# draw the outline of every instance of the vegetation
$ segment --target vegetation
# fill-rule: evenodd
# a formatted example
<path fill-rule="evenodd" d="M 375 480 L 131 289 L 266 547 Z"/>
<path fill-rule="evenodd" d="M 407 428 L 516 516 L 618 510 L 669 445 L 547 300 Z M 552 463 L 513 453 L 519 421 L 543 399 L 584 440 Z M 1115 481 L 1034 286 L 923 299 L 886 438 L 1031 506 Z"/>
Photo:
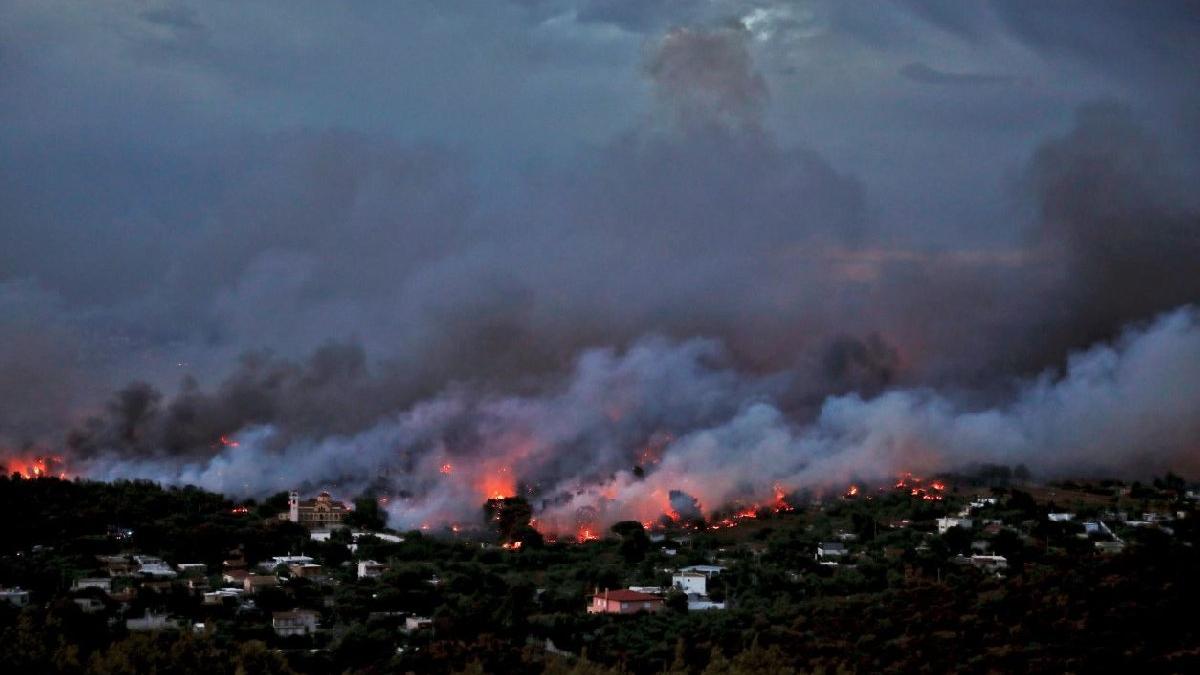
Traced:
<path fill-rule="evenodd" d="M 463 538 L 407 532 L 401 544 L 363 535 L 351 553 L 346 530 L 321 543 L 295 524 L 276 519 L 280 498 L 245 505 L 193 488 L 163 488 L 151 483 L 0 479 L 0 505 L 11 516 L 0 549 L 0 585 L 30 590 L 32 603 L 23 609 L 0 602 L 0 668 L 12 673 L 360 673 L 393 672 L 530 673 L 681 673 L 1099 671 L 1200 672 L 1200 626 L 1188 619 L 1200 599 L 1197 517 L 1179 479 L 1170 476 L 1137 490 L 1115 481 L 1032 486 L 992 471 L 983 485 L 961 478 L 941 501 L 924 500 L 896 490 L 776 513 L 765 509 L 733 528 L 673 531 L 664 539 L 633 522 L 616 523 L 607 538 L 584 544 L 544 542 L 527 528 L 528 503 L 505 499 L 485 506 L 485 530 Z M 709 580 L 710 597 L 727 602 L 728 609 L 689 613 L 683 595 L 673 595 L 662 612 L 629 616 L 587 615 L 585 598 L 596 589 L 671 584 L 668 570 L 695 563 L 720 564 L 727 569 Z M 256 593 L 250 603 L 203 604 L 197 587 L 220 587 L 223 562 L 233 557 L 251 568 L 272 556 L 303 552 L 325 566 L 324 578 L 304 578 L 281 567 L 282 585 Z M 159 556 L 173 563 L 205 563 L 209 572 L 189 588 L 184 576 L 167 585 L 117 577 L 112 593 L 70 590 L 73 579 L 105 575 L 99 556 L 134 553 Z M 305 607 L 321 613 L 316 635 L 281 637 L 272 631 L 271 612 Z M 1080 520 L 1104 519 L 1127 546 L 1117 554 L 1101 555 Z M 151 611 L 180 619 L 179 630 L 130 633 L 123 620 Z M 936 534 L 935 518 L 956 513 L 979 494 L 996 500 L 973 509 L 973 524 Z M 813 560 L 818 542 L 844 539 L 852 553 L 836 567 Z M 1126 526 L 1114 511 L 1170 513 L 1173 520 L 1160 526 Z M 980 547 L 1009 559 L 1002 574 L 963 563 Z M 356 502 L 357 526 L 382 530 L 375 499 Z M 383 561 L 388 569 L 378 578 L 357 578 L 356 562 Z M 429 616 L 432 626 L 408 632 L 404 619 Z M 101 598 L 104 609 L 88 614 L 75 599 Z M 1071 509 L 1074 521 L 1050 522 L 1046 513 Z"/>

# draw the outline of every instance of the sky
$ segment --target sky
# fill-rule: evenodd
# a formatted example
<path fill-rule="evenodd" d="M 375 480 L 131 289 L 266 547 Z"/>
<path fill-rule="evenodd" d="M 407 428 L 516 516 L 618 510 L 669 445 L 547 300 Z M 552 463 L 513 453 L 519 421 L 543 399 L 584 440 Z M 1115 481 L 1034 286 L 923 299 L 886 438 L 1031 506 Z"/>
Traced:
<path fill-rule="evenodd" d="M 1070 383 L 1074 361 L 1183 321 L 1200 295 L 1200 198 L 1192 187 L 1200 175 L 1200 3 L 895 1 L 874 3 L 759 0 L 512 0 L 489 2 L 148 1 L 0 0 L 0 444 L 15 451 L 54 450 L 85 458 L 209 462 L 221 434 L 266 433 L 271 455 L 365 433 L 448 398 L 474 415 L 485 401 L 553 401 L 570 391 L 590 354 L 626 360 L 641 344 L 713 375 L 682 411 L 675 402 L 604 443 L 629 450 L 666 427 L 675 438 L 725 426 L 765 400 L 800 439 L 836 400 L 929 392 L 962 411 L 1013 411 L 1049 376 L 1051 387 Z M 571 434 L 546 441 L 553 457 L 595 457 L 598 450 Z M 459 452 L 508 455 L 485 438 Z M 1173 440 L 1160 465 L 1197 450 Z M 551 484 L 572 471 L 538 465 Z M 322 466 L 292 482 L 330 480 Z M 1195 429 L 1195 415 L 1180 415 L 1181 430 Z"/>

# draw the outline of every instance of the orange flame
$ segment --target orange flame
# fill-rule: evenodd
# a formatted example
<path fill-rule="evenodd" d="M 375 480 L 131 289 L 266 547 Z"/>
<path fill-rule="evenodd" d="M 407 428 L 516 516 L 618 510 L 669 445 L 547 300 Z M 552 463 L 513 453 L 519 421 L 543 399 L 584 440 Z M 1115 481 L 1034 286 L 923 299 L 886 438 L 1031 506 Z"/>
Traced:
<path fill-rule="evenodd" d="M 41 456 L 28 459 L 15 458 L 6 461 L 6 475 L 16 474 L 26 479 L 46 478 L 53 477 L 57 472 L 57 477 L 64 480 L 68 477 L 66 471 L 62 469 L 63 460 L 62 456 Z"/>

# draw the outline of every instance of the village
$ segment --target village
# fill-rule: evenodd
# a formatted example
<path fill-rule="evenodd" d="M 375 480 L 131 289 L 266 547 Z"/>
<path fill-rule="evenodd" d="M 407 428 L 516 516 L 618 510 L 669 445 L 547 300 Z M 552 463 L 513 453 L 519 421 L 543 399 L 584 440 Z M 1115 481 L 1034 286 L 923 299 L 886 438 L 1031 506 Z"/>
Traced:
<path fill-rule="evenodd" d="M 163 527 L 153 522 L 110 524 L 102 534 L 43 541 L 5 552 L 0 567 L 0 612 L 75 612 L 116 640 L 134 634 L 171 635 L 237 642 L 254 639 L 300 669 L 368 658 L 419 671 L 424 655 L 487 633 L 507 634 L 519 650 L 535 649 L 544 658 L 606 658 L 616 636 L 626 636 L 637 622 L 686 621 L 685 626 L 704 626 L 724 615 L 748 622 L 765 615 L 772 598 L 801 604 L 944 585 L 1002 588 L 1033 573 L 1070 574 L 1075 567 L 1112 564 L 1133 555 L 1193 549 L 1198 491 L 1174 478 L 1150 487 L 1123 483 L 1013 487 L 926 481 L 906 475 L 895 485 L 853 487 L 836 496 L 795 495 L 796 509 L 747 513 L 725 527 L 723 518 L 648 529 L 637 523 L 620 523 L 598 541 L 511 544 L 510 533 L 486 529 L 502 508 L 528 508 L 514 500 L 499 500 L 480 527 L 458 533 L 394 532 L 378 521 L 365 528 L 357 509 L 325 492 L 304 499 L 296 490 L 269 503 L 246 505 L 205 497 L 222 508 L 218 519 L 241 531 L 215 537 L 211 521 L 194 530 L 197 539 L 214 542 L 215 551 L 145 533 Z M 3 479 L 7 493 L 27 492 L 59 479 Z M 666 639 L 664 648 L 646 650 L 653 659 L 678 646 Z M 347 646 L 366 642 L 371 648 L 361 653 Z M 250 530 L 261 534 L 245 541 L 234 541 Z"/>

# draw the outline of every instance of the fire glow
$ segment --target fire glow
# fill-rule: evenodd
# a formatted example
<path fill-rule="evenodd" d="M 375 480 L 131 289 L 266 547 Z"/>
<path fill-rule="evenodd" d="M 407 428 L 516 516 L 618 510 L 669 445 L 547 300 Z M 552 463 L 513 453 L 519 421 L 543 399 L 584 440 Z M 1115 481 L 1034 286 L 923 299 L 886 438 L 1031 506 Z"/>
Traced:
<path fill-rule="evenodd" d="M 67 479 L 67 473 L 63 467 L 63 458 L 59 456 L 40 456 L 27 459 L 12 458 L 6 461 L 6 474 L 19 476 L 26 479 L 32 479 L 56 477 L 62 479 Z"/>

